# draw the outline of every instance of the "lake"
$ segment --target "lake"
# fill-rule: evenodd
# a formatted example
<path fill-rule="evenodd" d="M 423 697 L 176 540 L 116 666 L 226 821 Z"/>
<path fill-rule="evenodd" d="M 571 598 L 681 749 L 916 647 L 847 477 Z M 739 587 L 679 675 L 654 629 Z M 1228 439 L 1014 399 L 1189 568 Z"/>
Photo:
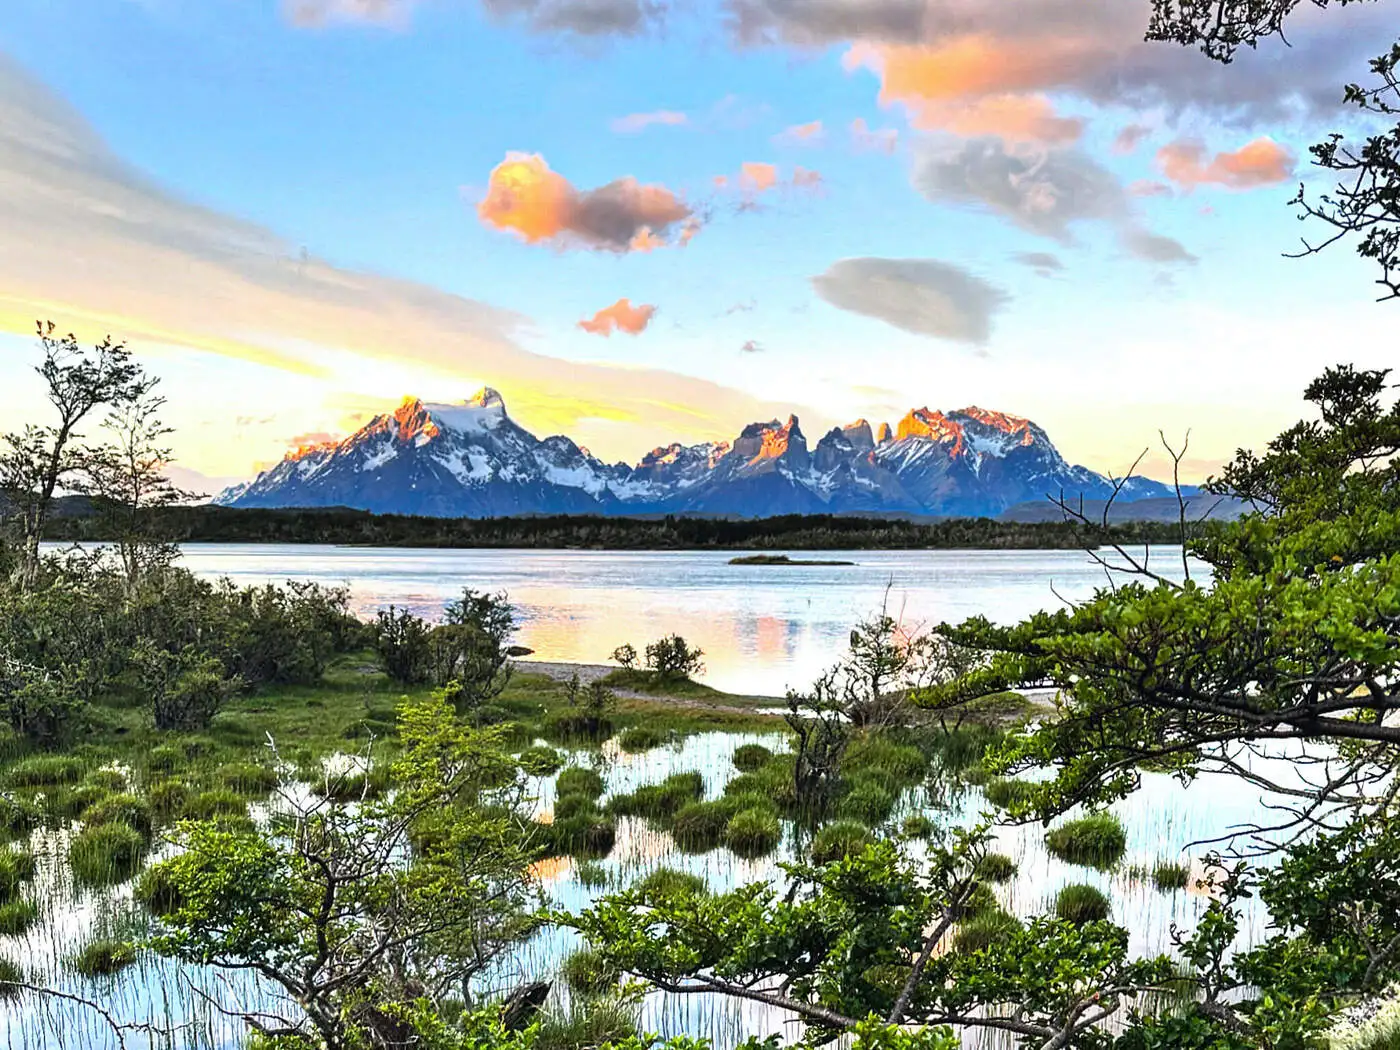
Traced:
<path fill-rule="evenodd" d="M 604 664 L 617 646 L 630 642 L 640 651 L 646 643 L 674 631 L 705 650 L 707 683 L 730 692 L 782 696 L 789 687 L 804 688 L 841 655 L 853 624 L 884 606 L 907 626 L 933 625 L 982 614 L 996 622 L 1013 622 L 1036 611 L 1086 598 L 1106 582 L 1104 571 L 1083 551 L 855 551 L 787 552 L 795 559 L 850 560 L 849 566 L 729 565 L 735 551 L 664 551 L 432 550 L 293 545 L 191 544 L 184 547 L 183 565 L 202 576 L 226 576 L 242 585 L 297 579 L 350 587 L 354 609 L 365 616 L 390 603 L 433 617 L 464 587 L 507 593 L 517 609 L 520 626 L 516 641 L 535 650 L 536 659 Z M 1183 575 L 1179 547 L 1151 549 L 1151 568 L 1178 580 Z"/>

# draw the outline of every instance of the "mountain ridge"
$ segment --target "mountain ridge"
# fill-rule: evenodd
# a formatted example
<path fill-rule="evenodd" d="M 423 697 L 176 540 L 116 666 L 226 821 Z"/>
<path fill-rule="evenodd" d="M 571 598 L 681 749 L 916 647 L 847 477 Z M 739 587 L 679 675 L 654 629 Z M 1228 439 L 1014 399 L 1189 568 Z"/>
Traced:
<path fill-rule="evenodd" d="M 295 449 L 252 481 L 223 491 L 214 502 L 233 507 L 348 507 L 378 512 L 453 517 L 494 517 L 527 514 L 593 514 L 686 513 L 757 517 L 798 513 L 878 513 L 994 517 L 1016 505 L 1049 496 L 1103 500 L 1114 491 L 1111 479 L 1065 461 L 1043 428 L 1023 417 L 973 406 L 954 411 L 913 408 L 893 426 L 861 419 L 826 432 L 812 447 L 796 415 L 746 424 L 732 442 L 674 443 L 654 448 L 634 464 L 604 462 L 564 434 L 538 438 L 511 419 L 499 391 L 487 386 L 460 404 L 433 403 L 410 397 L 347 437 Z M 1122 483 L 1123 501 L 1170 496 L 1170 487 L 1142 476 Z"/>

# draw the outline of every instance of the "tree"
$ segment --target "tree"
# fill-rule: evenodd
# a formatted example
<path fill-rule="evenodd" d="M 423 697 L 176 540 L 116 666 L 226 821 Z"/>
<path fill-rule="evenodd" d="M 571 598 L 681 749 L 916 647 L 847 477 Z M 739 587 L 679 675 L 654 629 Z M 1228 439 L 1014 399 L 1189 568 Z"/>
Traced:
<path fill-rule="evenodd" d="M 462 727 L 440 693 L 427 701 L 406 702 L 400 713 L 401 756 L 392 769 L 396 790 L 386 798 L 342 802 L 285 789 L 280 800 L 285 813 L 266 831 L 229 830 L 212 823 L 189 825 L 181 838 L 182 851 L 146 876 L 162 885 L 160 930 L 153 943 L 159 952 L 191 963 L 254 971 L 281 988 L 290 1002 L 286 1015 L 249 1011 L 243 1019 L 264 1035 L 297 1037 L 325 1050 L 381 1050 L 416 1044 L 407 1018 L 422 1007 L 441 1014 L 449 1000 L 472 1002 L 472 981 L 532 926 L 526 910 L 533 893 L 527 870 L 532 854 L 510 809 L 488 806 L 487 799 L 516 782 L 515 768 L 495 731 Z"/>
<path fill-rule="evenodd" d="M 703 651 L 699 648 L 690 646 L 681 636 L 672 634 L 647 645 L 645 649 L 646 668 L 662 679 L 680 681 L 704 672 Z"/>
<path fill-rule="evenodd" d="M 509 658 L 509 641 L 514 629 L 514 611 L 504 594 L 489 594 L 466 588 L 461 598 L 447 604 L 443 624 L 432 631 L 429 639 L 432 652 L 432 677 L 435 684 L 454 687 L 455 703 L 459 712 L 474 711 L 500 694 L 508 685 L 513 673 Z"/>
<path fill-rule="evenodd" d="M 84 451 L 77 446 L 82 423 L 101 406 L 119 407 L 138 401 L 150 392 L 151 383 L 123 345 L 106 338 L 88 353 L 80 349 L 74 335 L 56 336 L 53 322 L 40 322 L 36 325 L 44 357 L 36 369 L 45 384 L 45 397 L 56 413 L 56 422 L 45 426 L 27 425 L 23 431 L 4 435 L 4 450 L 0 452 L 0 491 L 17 511 L 20 536 L 19 559 L 15 574 L 21 587 L 33 587 L 39 572 L 39 547 L 56 492 L 88 461 Z"/>
<path fill-rule="evenodd" d="M 146 381 L 141 394 L 115 404 L 103 424 L 110 443 L 86 454 L 80 486 L 100 501 L 100 510 L 105 516 L 128 593 L 133 594 L 146 574 L 167 568 L 179 554 L 177 545 L 156 535 L 154 517 L 160 509 L 191 501 L 195 495 L 176 486 L 164 472 L 174 455 L 162 442 L 174 431 L 159 419 L 167 400 L 153 392 L 158 380 Z"/>
<path fill-rule="evenodd" d="M 1340 176 L 1335 189 L 1311 201 L 1302 185 L 1293 201 L 1303 215 L 1331 228 L 1319 243 L 1303 242 L 1302 255 L 1313 254 L 1349 237 L 1358 237 L 1357 254 L 1378 264 L 1385 299 L 1400 297 L 1400 124 L 1400 119 L 1387 131 L 1369 136 L 1357 146 L 1336 132 L 1310 149 L 1317 165 Z M 1155 0 L 1147 38 L 1199 47 L 1209 58 L 1228 63 L 1241 47 L 1255 48 L 1262 39 L 1284 35 L 1285 22 L 1299 5 L 1297 0 Z M 1343 100 L 1360 112 L 1385 119 L 1400 116 L 1400 44 L 1400 40 L 1370 63 L 1371 83 L 1346 85 Z M 1316 7 L 1327 7 L 1330 0 L 1311 0 Z M 1337 0 L 1338 7 L 1362 0 Z"/>

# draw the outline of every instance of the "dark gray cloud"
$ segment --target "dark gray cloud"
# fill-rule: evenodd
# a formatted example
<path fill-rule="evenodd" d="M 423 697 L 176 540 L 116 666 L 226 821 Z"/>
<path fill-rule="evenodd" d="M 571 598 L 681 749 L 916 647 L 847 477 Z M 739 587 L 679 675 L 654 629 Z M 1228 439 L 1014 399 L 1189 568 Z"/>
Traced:
<path fill-rule="evenodd" d="M 519 21 L 533 32 L 570 34 L 585 37 L 640 35 L 659 25 L 667 15 L 667 5 L 659 0 L 480 0 L 489 15 L 504 21 Z"/>
<path fill-rule="evenodd" d="M 1005 292 L 956 265 L 931 259 L 892 259 L 864 257 L 839 260 L 824 273 L 811 279 L 818 296 L 835 307 L 878 319 L 911 333 L 982 345 L 989 339 L 993 317 L 1010 299 Z"/>
<path fill-rule="evenodd" d="M 1151 262 L 1166 264 L 1184 263 L 1193 264 L 1199 260 L 1179 242 L 1172 238 L 1154 233 L 1137 227 L 1130 227 L 1121 232 L 1120 241 L 1125 250 L 1136 257 Z"/>
<path fill-rule="evenodd" d="M 1062 271 L 1066 268 L 1060 258 L 1052 253 L 1032 251 L 1016 253 L 1012 257 L 1013 261 L 1031 268 L 1042 276 L 1048 276 Z"/>

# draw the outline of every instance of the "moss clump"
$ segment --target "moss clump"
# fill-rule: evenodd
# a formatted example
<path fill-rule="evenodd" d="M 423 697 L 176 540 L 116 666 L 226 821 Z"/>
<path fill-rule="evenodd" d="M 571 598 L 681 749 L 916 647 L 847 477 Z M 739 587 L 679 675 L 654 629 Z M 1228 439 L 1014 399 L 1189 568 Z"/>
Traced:
<path fill-rule="evenodd" d="M 140 832 L 122 823 L 110 823 L 86 827 L 72 838 L 69 849 L 69 864 L 75 879 L 80 885 L 101 886 L 121 882 L 135 874 L 143 861 L 147 840 Z"/>
<path fill-rule="evenodd" d="M 868 827 L 860 822 L 850 819 L 840 819 L 823 826 L 814 836 L 811 846 L 811 860 L 817 864 L 829 864 L 861 851 L 874 840 Z"/>
<path fill-rule="evenodd" d="M 1071 821 L 1049 832 L 1045 837 L 1046 847 L 1051 854 L 1068 863 L 1104 870 L 1114 868 L 1122 858 L 1126 849 L 1126 832 L 1120 820 L 1113 814 L 1101 812 Z"/>
<path fill-rule="evenodd" d="M 733 765 L 742 772 L 756 772 L 774 758 L 774 752 L 760 744 L 751 743 L 742 745 L 736 748 L 732 757 Z"/>
<path fill-rule="evenodd" d="M 636 882 L 633 888 L 650 899 L 658 901 L 673 900 L 689 896 L 698 896 L 707 892 L 707 885 L 704 879 L 694 874 L 662 866 Z"/>
<path fill-rule="evenodd" d="M 518 755 L 517 760 L 522 770 L 528 775 L 540 777 L 552 775 L 562 768 L 565 760 L 561 753 L 547 746 L 538 745 L 526 748 Z"/>
<path fill-rule="evenodd" d="M 599 996 L 615 988 L 621 976 L 621 971 L 593 948 L 585 947 L 576 951 L 566 958 L 561 968 L 561 975 L 572 992 L 586 996 Z"/>
<path fill-rule="evenodd" d="M 769 854 L 778 846 L 782 836 L 782 826 L 777 816 L 769 810 L 754 808 L 740 811 L 731 818 L 726 828 L 724 842 L 727 847 L 739 857 L 754 858 Z"/>
<path fill-rule="evenodd" d="M 1157 889 L 1163 892 L 1173 892 L 1187 888 L 1190 882 L 1191 867 L 1174 862 L 1164 861 L 1158 863 L 1152 873 L 1152 879 Z"/>
<path fill-rule="evenodd" d="M 1007 938 L 1021 929 L 1021 924 L 1016 918 L 999 908 L 981 911 L 969 917 L 959 925 L 953 941 L 954 950 L 962 954 L 971 954 L 984 949 Z"/>
<path fill-rule="evenodd" d="M 557 778 L 555 787 L 557 795 L 574 794 L 585 795 L 596 800 L 604 793 L 605 787 L 602 776 L 594 770 L 575 766 L 564 769 Z"/>
<path fill-rule="evenodd" d="M 0 903 L 9 903 L 18 897 L 23 883 L 33 879 L 36 870 L 34 857 L 29 851 L 10 846 L 0 847 Z"/>
<path fill-rule="evenodd" d="M 80 975 L 90 978 L 108 977 L 116 974 L 135 963 L 138 954 L 135 946 L 128 942 L 111 939 L 96 939 L 89 942 L 68 961 L 71 969 Z"/>
<path fill-rule="evenodd" d="M 246 799 L 234 792 L 224 789 L 214 789 L 201 792 L 190 797 L 186 802 L 181 813 L 184 818 L 192 820 L 211 820 L 226 816 L 247 817 L 248 805 Z"/>
<path fill-rule="evenodd" d="M 996 884 L 1001 884 L 1007 882 L 1017 874 L 1018 868 L 1014 861 L 1007 855 L 999 853 L 987 853 L 977 867 L 977 876 L 984 881 Z"/>
<path fill-rule="evenodd" d="M 634 754 L 644 752 L 660 746 L 665 743 L 667 739 L 666 735 L 649 727 L 637 726 L 625 730 L 618 736 L 618 745 L 624 753 Z"/>
<path fill-rule="evenodd" d="M 21 760 L 10 767 L 6 775 L 7 782 L 16 787 L 46 787 L 77 783 L 84 773 L 85 764 L 75 757 L 54 755 L 34 755 Z"/>
<path fill-rule="evenodd" d="M 22 899 L 14 899 L 0 906 L 0 936 L 13 936 L 23 934 L 37 921 L 39 909 L 33 901 Z"/>
<path fill-rule="evenodd" d="M 1057 895 L 1054 902 L 1054 911 L 1058 918 L 1080 925 L 1091 922 L 1106 920 L 1110 913 L 1110 905 L 1106 896 L 1098 888 L 1085 884 L 1074 884 L 1064 887 Z"/>
<path fill-rule="evenodd" d="M 238 794 L 253 797 L 263 797 L 269 794 L 278 786 L 279 780 L 276 771 L 267 766 L 250 762 L 234 762 L 220 766 L 215 775 L 215 780 L 221 786 Z"/>
<path fill-rule="evenodd" d="M 110 824 L 121 824 L 133 829 L 146 837 L 150 836 L 152 828 L 152 812 L 147 800 L 128 794 L 112 794 L 83 810 L 82 821 L 88 827 Z"/>
<path fill-rule="evenodd" d="M 143 873 L 134 886 L 134 899 L 156 917 L 167 916 L 179 910 L 184 905 L 184 898 L 171 874 L 168 862 L 154 865 Z"/>

